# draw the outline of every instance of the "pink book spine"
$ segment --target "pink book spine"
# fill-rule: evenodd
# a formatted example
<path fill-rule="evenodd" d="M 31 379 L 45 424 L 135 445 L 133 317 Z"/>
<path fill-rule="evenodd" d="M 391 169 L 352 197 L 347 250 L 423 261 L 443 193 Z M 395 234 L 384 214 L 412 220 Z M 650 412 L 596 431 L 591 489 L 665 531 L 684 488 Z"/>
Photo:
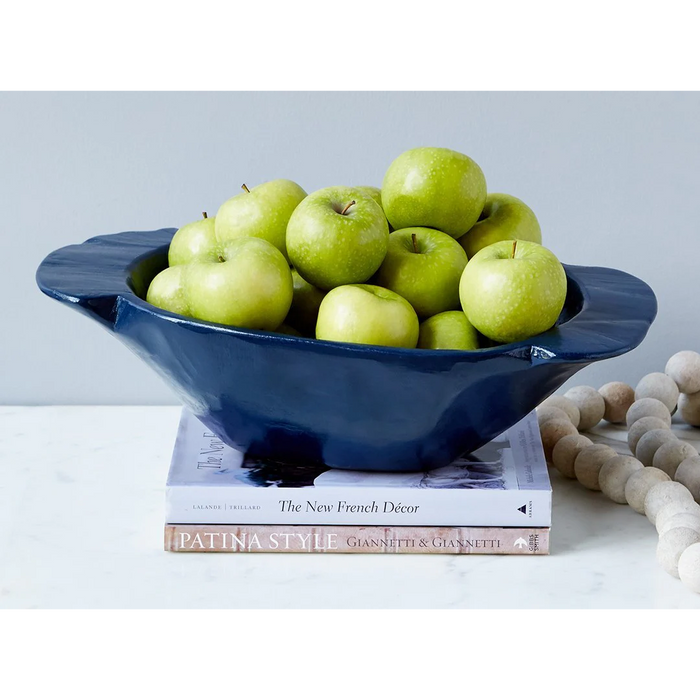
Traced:
<path fill-rule="evenodd" d="M 549 553 L 549 528 L 449 527 L 398 527 L 277 525 L 211 525 L 167 524 L 165 528 L 164 549 L 172 552 L 355 553 L 496 554 L 536 555 Z"/>

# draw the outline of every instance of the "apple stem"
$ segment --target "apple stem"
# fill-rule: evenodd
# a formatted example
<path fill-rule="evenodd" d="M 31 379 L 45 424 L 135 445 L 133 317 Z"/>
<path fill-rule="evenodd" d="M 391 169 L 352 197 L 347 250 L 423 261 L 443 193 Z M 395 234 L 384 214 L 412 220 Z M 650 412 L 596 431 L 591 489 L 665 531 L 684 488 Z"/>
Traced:
<path fill-rule="evenodd" d="M 514 240 L 513 244 L 512 253 L 512 258 L 515 258 L 516 253 L 517 241 L 518 240 Z"/>
<path fill-rule="evenodd" d="M 357 201 L 353 200 L 341 211 L 341 215 L 345 215 L 349 209 L 351 207 L 357 203 L 355 202 Z"/>
<path fill-rule="evenodd" d="M 250 191 L 246 184 L 244 182 L 241 187 L 246 193 L 250 193 Z"/>
<path fill-rule="evenodd" d="M 207 219 L 208 217 L 207 212 L 205 211 L 201 213 L 203 214 L 202 215 L 204 219 Z"/>
<path fill-rule="evenodd" d="M 417 246 L 417 237 L 416 233 L 412 233 L 411 236 L 412 243 L 414 252 L 417 253 L 419 252 Z"/>

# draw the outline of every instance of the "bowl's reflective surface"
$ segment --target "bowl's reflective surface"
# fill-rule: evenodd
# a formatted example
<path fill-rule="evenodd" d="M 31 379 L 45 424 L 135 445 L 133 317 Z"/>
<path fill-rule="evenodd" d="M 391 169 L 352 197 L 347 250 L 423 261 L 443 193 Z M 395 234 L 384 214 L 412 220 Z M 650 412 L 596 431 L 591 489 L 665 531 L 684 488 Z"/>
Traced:
<path fill-rule="evenodd" d="M 196 416 L 231 445 L 279 460 L 321 462 L 337 468 L 397 471 L 437 468 L 492 439 L 524 416 L 578 370 L 592 362 L 622 354 L 638 346 L 656 315 L 656 300 L 650 288 L 638 278 L 613 269 L 566 266 L 569 288 L 565 307 L 556 328 L 526 341 L 472 352 L 411 350 L 334 343 L 228 327 L 192 320 L 157 309 L 143 300 L 150 279 L 166 265 L 168 244 L 175 229 L 101 236 L 51 253 L 37 271 L 37 282 L 45 293 L 97 319 L 161 375 Z"/>

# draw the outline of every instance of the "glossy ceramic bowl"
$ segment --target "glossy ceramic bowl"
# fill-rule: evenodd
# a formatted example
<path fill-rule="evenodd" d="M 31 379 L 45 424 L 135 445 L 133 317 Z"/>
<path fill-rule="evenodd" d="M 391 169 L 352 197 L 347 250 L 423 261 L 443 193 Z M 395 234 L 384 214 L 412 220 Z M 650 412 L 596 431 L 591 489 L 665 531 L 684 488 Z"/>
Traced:
<path fill-rule="evenodd" d="M 635 348 L 644 338 L 657 310 L 655 295 L 645 283 L 628 274 L 613 269 L 567 266 L 568 294 L 562 314 L 555 328 L 522 342 L 472 352 L 413 350 L 335 343 L 236 328 L 189 319 L 152 306 L 144 300 L 149 281 L 167 264 L 167 249 L 175 228 L 101 236 L 52 252 L 38 268 L 37 281 L 43 292 L 100 322 L 163 377 L 198 418 L 228 444 L 261 456 L 282 460 L 322 463 L 338 468 L 384 471 L 424 470 L 444 466 L 458 456 L 483 445 L 522 418 L 577 371 L 593 362 L 617 356 Z"/>

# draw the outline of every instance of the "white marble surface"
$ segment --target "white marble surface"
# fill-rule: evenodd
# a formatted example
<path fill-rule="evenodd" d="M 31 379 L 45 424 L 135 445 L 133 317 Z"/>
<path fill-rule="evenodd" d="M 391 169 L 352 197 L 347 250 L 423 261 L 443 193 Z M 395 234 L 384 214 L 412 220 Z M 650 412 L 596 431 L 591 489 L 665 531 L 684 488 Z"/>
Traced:
<path fill-rule="evenodd" d="M 656 531 L 646 518 L 552 472 L 555 503 L 550 555 L 541 557 L 420 555 L 176 554 L 162 552 L 164 483 L 179 415 L 177 407 L 0 407 L 0 608 L 455 608 L 700 608 L 700 599 L 655 564 Z M 700 431 L 673 427 L 700 447 Z M 607 438 L 624 438 L 624 432 L 607 429 L 597 431 Z"/>

